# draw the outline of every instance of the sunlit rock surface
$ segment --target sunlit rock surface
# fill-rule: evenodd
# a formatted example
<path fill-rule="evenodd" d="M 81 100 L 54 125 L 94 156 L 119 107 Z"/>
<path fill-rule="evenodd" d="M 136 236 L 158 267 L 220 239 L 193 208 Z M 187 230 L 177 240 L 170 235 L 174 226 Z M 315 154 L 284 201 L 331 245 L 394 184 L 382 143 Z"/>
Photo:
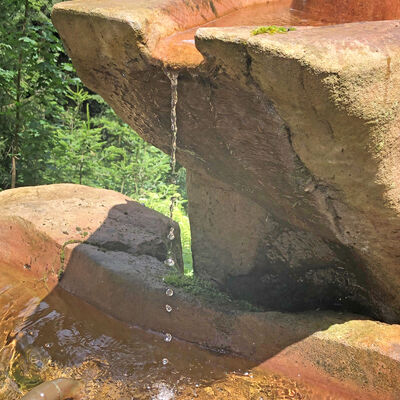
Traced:
<path fill-rule="evenodd" d="M 189 209 L 193 234 L 194 267 L 198 275 L 214 281 L 237 296 L 249 299 L 272 309 L 297 310 L 324 307 L 344 307 L 388 321 L 400 321 L 400 285 L 399 270 L 400 248 L 400 148 L 399 126 L 400 70 L 399 22 L 387 20 L 399 18 L 399 1 L 367 1 L 359 8 L 356 1 L 347 1 L 344 14 L 341 2 L 300 2 L 310 14 L 322 15 L 328 23 L 388 19 L 384 21 L 315 27 L 300 27 L 286 34 L 251 36 L 251 27 L 221 28 L 201 28 L 196 35 L 196 49 L 192 48 L 185 64 L 179 45 L 162 57 L 157 51 L 160 42 L 173 34 L 207 22 L 243 6 L 264 3 L 260 1 L 148 0 L 144 1 L 80 0 L 58 4 L 53 11 L 53 20 L 84 83 L 99 94 L 147 141 L 168 152 L 170 140 L 170 83 L 162 68 L 173 67 L 180 70 L 178 93 L 178 159 L 188 170 Z"/>
<path fill-rule="evenodd" d="M 168 218 L 133 201 L 120 193 L 73 184 L 59 184 L 37 187 L 28 187 L 9 190 L 0 193 L 0 253 L 1 265 L 18 269 L 47 282 L 50 288 L 57 284 L 59 278 L 65 273 L 64 279 L 75 276 L 73 271 L 68 272 L 71 257 L 79 246 L 85 246 L 96 252 L 113 252 L 115 265 L 121 264 L 122 260 L 129 257 L 134 265 L 139 265 L 143 272 L 152 265 L 162 263 L 167 256 L 168 242 L 167 236 L 171 222 Z M 96 284 L 102 279 L 97 274 L 89 275 L 85 266 L 80 269 L 75 278 L 80 282 L 84 281 L 84 285 L 76 285 L 84 292 L 75 294 L 83 295 L 91 290 L 96 291 Z M 177 260 L 177 268 L 182 268 L 182 261 L 179 228 L 175 223 L 176 237 L 173 245 Z M 103 292 L 103 300 L 99 296 L 100 301 L 107 302 Z"/>
<path fill-rule="evenodd" d="M 7 273 L 21 276 L 20 286 L 25 284 L 29 292 L 21 294 L 23 300 L 37 286 L 41 287 L 40 296 L 52 298 L 52 290 L 56 284 L 116 319 L 162 334 L 160 341 L 170 335 L 173 344 L 181 339 L 208 348 L 244 356 L 260 371 L 278 373 L 295 380 L 299 378 L 314 387 L 320 385 L 338 394 L 337 399 L 398 399 L 400 395 L 398 384 L 400 377 L 400 326 L 370 321 L 354 314 L 315 310 L 301 313 L 262 312 L 252 310 L 249 304 L 237 303 L 228 298 L 209 291 L 188 290 L 167 283 L 172 270 L 163 263 L 166 252 L 165 241 L 170 221 L 165 217 L 134 202 L 119 193 L 77 185 L 52 185 L 8 190 L 0 193 L 0 261 L 1 306 L 18 301 L 18 287 L 7 286 Z M 239 398 L 246 398 L 248 387 L 236 382 L 234 375 L 211 385 L 209 389 L 199 388 L 199 398 L 207 399 L 216 391 L 221 391 L 221 400 L 234 387 L 238 386 Z M 240 207 L 241 198 L 231 193 L 233 203 Z M 9 344 L 9 338 L 17 335 L 18 330 L 12 335 L 4 334 L 5 346 Z M 7 317 L 3 323 L 5 330 L 13 321 Z M 24 305 L 24 313 L 29 315 L 34 311 Z M 10 359 L 3 351 L 0 363 Z M 33 303 L 29 302 L 31 307 L 37 305 L 39 290 Z M 66 271 L 58 283 L 60 268 Z M 174 254 L 181 254 L 178 241 Z M 295 382 L 281 385 L 290 389 Z M 267 376 L 263 375 L 259 379 L 265 382 Z M 82 316 L 82 310 L 76 310 L 76 314 Z M 46 344 L 50 338 L 42 337 Z M 175 226 L 178 240 L 179 228 Z M 167 303 L 171 308 L 169 313 L 166 307 Z M 256 212 L 258 208 L 253 206 L 252 211 Z"/>

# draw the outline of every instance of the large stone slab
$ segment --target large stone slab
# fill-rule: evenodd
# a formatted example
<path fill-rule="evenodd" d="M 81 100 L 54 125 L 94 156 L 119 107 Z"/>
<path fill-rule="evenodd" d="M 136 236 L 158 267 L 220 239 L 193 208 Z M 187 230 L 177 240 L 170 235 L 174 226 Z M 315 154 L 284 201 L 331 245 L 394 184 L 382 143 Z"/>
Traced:
<path fill-rule="evenodd" d="M 328 312 L 287 313 L 273 312 L 250 312 L 233 305 L 228 301 L 219 300 L 215 303 L 205 296 L 195 296 L 178 287 L 172 287 L 164 282 L 163 278 L 171 273 L 170 269 L 157 260 L 148 256 L 135 257 L 125 252 L 103 251 L 90 244 L 68 245 L 69 265 L 61 283 L 63 288 L 118 319 L 164 334 L 169 333 L 176 339 L 181 339 L 219 351 L 233 353 L 249 358 L 262 369 L 282 372 L 287 376 L 295 378 L 300 374 L 305 381 L 315 381 L 336 386 L 358 398 L 373 398 L 378 395 L 393 399 L 400 395 L 398 384 L 400 376 L 400 325 L 390 325 L 362 319 L 357 315 Z M 166 290 L 173 288 L 173 296 L 166 296 Z M 166 303 L 173 308 L 169 314 L 165 308 Z"/>
<path fill-rule="evenodd" d="M 309 230 L 323 239 L 338 243 L 351 254 L 346 269 L 352 264 L 358 286 L 368 289 L 370 306 L 382 319 L 397 320 L 399 298 L 398 275 L 400 250 L 399 243 L 400 187 L 396 184 L 399 180 L 400 144 L 398 135 L 399 115 L 399 63 L 400 49 L 397 45 L 398 23 L 389 21 L 382 23 L 375 22 L 299 30 L 292 35 L 252 37 L 247 29 L 211 29 L 198 31 L 198 46 L 215 64 L 223 66 L 230 74 L 250 80 L 273 102 L 276 111 L 285 122 L 292 151 L 303 171 L 293 181 L 291 193 L 288 198 L 296 215 L 290 215 L 284 195 L 280 203 L 281 213 L 286 207 L 287 216 L 283 218 L 299 226 L 306 224 Z M 287 175 L 287 188 L 292 186 Z M 281 179 L 287 174 L 280 172 Z M 323 232 L 322 225 L 329 231 Z"/>
<path fill-rule="evenodd" d="M 173 242 L 173 248 L 177 261 L 177 269 L 183 270 L 179 229 L 178 225 L 166 217 L 135 202 L 120 193 L 73 184 L 59 184 L 36 187 L 29 187 L 7 190 L 0 193 L 0 257 L 2 265 L 27 271 L 28 274 L 47 281 L 50 288 L 57 284 L 60 273 L 68 268 L 68 255 L 65 250 L 68 244 L 87 243 L 104 251 L 108 250 L 123 251 L 135 257 L 145 255 L 161 262 L 166 259 L 169 244 L 167 237 L 170 226 L 174 225 L 176 238 Z"/>
<path fill-rule="evenodd" d="M 164 242 L 170 222 L 167 218 L 134 202 L 118 193 L 76 185 L 52 185 L 39 187 L 14 189 L 0 193 L 0 206 L 2 213 L 0 224 L 1 241 L 0 247 L 1 273 L 8 273 L 3 268 L 16 268 L 28 279 L 44 280 L 49 290 L 57 284 L 106 313 L 122 321 L 164 334 L 169 332 L 175 339 L 181 339 L 223 352 L 231 352 L 248 358 L 262 369 L 275 371 L 296 379 L 300 373 L 302 381 L 333 386 L 344 393 L 343 399 L 373 399 L 378 397 L 396 400 L 399 396 L 400 362 L 400 326 L 368 321 L 356 315 L 321 311 L 291 313 L 251 311 L 220 296 L 217 302 L 207 295 L 195 295 L 181 288 L 168 285 L 164 279 L 172 272 L 158 256 L 160 251 L 156 244 Z M 56 277 L 62 251 L 65 272 L 60 282 Z M 173 296 L 166 296 L 166 289 L 173 289 Z M 166 303 L 172 307 L 171 313 L 166 311 Z"/>
<path fill-rule="evenodd" d="M 399 237 L 400 215 L 400 157 L 399 120 L 400 54 L 398 21 L 363 22 L 325 27 L 301 28 L 287 34 L 251 36 L 251 28 L 202 28 L 196 34 L 196 45 L 201 54 L 196 62 L 165 62 L 157 56 L 156 45 L 169 35 L 210 20 L 236 8 L 232 1 L 166 0 L 115 2 L 110 0 L 61 2 L 54 9 L 53 20 L 84 83 L 98 93 L 147 141 L 168 152 L 170 140 L 170 83 L 164 68 L 179 67 L 177 159 L 189 170 L 188 192 L 196 273 L 219 284 L 224 289 L 270 308 L 301 310 L 320 307 L 342 307 L 367 314 L 386 321 L 400 321 Z M 330 1 L 332 15 L 345 6 L 349 17 L 346 21 L 399 18 L 399 2 L 360 2 L 348 0 L 345 4 Z M 312 9 L 327 2 L 308 1 L 307 5 Z M 237 8 L 258 2 L 242 1 L 236 4 Z M 248 217 L 253 230 L 242 223 Z M 215 254 L 210 243 L 202 240 L 213 239 Z"/>

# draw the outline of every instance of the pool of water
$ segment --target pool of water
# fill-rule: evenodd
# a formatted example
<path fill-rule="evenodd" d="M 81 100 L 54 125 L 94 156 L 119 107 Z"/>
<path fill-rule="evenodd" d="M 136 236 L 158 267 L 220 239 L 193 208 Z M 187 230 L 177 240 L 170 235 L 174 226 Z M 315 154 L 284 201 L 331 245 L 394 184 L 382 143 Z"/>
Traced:
<path fill-rule="evenodd" d="M 195 47 L 195 43 L 194 39 L 197 29 L 201 27 L 219 27 L 275 25 L 288 27 L 309 26 L 320 26 L 362 21 L 365 20 L 373 20 L 388 19 L 390 15 L 387 15 L 381 12 L 369 13 L 357 11 L 352 8 L 348 9 L 348 5 L 337 5 L 329 7 L 326 4 L 321 6 L 314 1 L 296 0 L 279 0 L 251 6 L 236 10 L 212 21 L 206 23 L 175 34 L 161 40 L 158 44 L 153 54 L 155 58 L 162 60 L 167 64 L 194 65 L 199 64 L 203 59 L 202 55 Z"/>
<path fill-rule="evenodd" d="M 252 367 L 249 361 L 224 354 L 219 354 L 172 338 L 171 342 L 165 342 L 165 335 L 145 331 L 133 326 L 129 326 L 107 316 L 58 287 L 49 294 L 45 281 L 26 280 L 26 274 L 12 274 L 0 268 L 0 399 L 9 400 L 19 399 L 22 395 L 41 382 L 62 377 L 81 379 L 84 385 L 84 399 L 127 399 L 149 399 L 160 400 L 183 399 L 234 399 L 238 400 L 295 399 L 331 399 L 340 398 L 308 386 L 303 383 L 273 373 L 269 374 Z M 169 362 L 164 366 L 163 359 Z"/>

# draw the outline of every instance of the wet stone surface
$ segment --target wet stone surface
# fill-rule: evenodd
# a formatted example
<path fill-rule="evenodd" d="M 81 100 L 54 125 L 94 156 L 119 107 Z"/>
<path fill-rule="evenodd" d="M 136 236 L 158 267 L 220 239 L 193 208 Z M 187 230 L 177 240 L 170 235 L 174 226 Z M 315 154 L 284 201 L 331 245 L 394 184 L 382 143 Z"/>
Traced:
<path fill-rule="evenodd" d="M 268 375 L 251 369 L 250 363 L 242 359 L 210 352 L 196 346 L 173 340 L 170 334 L 152 334 L 121 323 L 105 315 L 73 296 L 58 288 L 49 293 L 41 281 L 27 281 L 26 277 L 12 275 L 0 270 L 0 345 L 0 400 L 17 400 L 23 394 L 43 381 L 64 377 L 82 380 L 84 385 L 83 399 L 141 399 L 232 399 L 313 399 L 334 398 L 311 389 L 302 384 L 275 374 Z"/>

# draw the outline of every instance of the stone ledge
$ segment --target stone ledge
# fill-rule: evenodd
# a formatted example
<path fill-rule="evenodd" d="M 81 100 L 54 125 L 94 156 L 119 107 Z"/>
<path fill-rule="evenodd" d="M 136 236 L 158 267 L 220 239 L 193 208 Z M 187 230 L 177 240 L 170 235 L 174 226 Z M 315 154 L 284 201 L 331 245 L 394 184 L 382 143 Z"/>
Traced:
<path fill-rule="evenodd" d="M 378 393 L 395 400 L 400 394 L 397 384 L 400 374 L 400 326 L 368 321 L 357 315 L 336 313 L 325 311 L 300 313 L 258 312 L 248 312 L 235 309 L 227 302 L 215 304 L 176 288 L 172 297 L 166 296 L 165 292 L 168 287 L 162 280 L 170 271 L 164 264 L 149 256 L 135 257 L 122 252 L 105 252 L 93 246 L 84 244 L 69 247 L 69 265 L 60 286 L 117 319 L 145 329 L 163 333 L 171 333 L 173 337 L 219 351 L 230 352 L 251 359 L 263 369 L 276 369 L 295 379 L 299 372 L 304 379 L 328 381 L 351 392 L 357 388 L 365 391 L 363 399 L 371 398 Z M 172 305 L 172 313 L 166 313 L 165 304 Z"/>
<path fill-rule="evenodd" d="M 381 398 L 396 399 L 400 396 L 397 383 L 400 378 L 400 326 L 368 321 L 357 315 L 317 311 L 304 313 L 250 312 L 237 309 L 227 299 L 214 304 L 205 298 L 191 295 L 179 288 L 173 288 L 175 294 L 168 298 L 165 293 L 167 287 L 162 278 L 172 271 L 153 255 L 133 253 L 128 246 L 122 251 L 113 251 L 90 240 L 86 243 L 64 244 L 65 273 L 60 283 L 61 287 L 119 320 L 161 333 L 171 333 L 174 337 L 219 351 L 235 353 L 250 359 L 261 368 L 279 370 L 296 379 L 298 373 L 312 381 L 328 381 L 345 389 L 349 394 L 355 388 L 365 391 L 361 399 L 374 398 L 378 393 Z M 101 226 L 109 227 L 119 220 L 109 216 L 108 206 L 115 203 L 120 204 L 123 196 L 113 192 L 72 185 L 55 185 L 35 188 L 24 188 L 2 192 L 0 196 L 0 205 L 5 215 L 0 219 L 0 255 L 8 268 L 17 267 L 28 277 L 37 279 L 46 272 L 49 256 L 56 264 L 63 241 L 63 220 L 69 228 L 83 223 L 81 209 L 88 220 L 95 212 L 102 222 L 96 229 L 101 232 Z M 149 222 L 167 219 L 143 207 L 135 206 L 144 213 Z M 170 304 L 174 311 L 166 313 L 165 304 Z M 80 231 L 75 231 L 75 238 L 81 237 Z M 25 270 L 23 266 L 31 262 L 30 268 Z M 111 234 L 106 228 L 102 236 Z M 58 282 L 54 279 L 48 290 Z M 32 261 L 25 261 L 24 257 L 32 257 Z M 14 233 L 9 235 L 10 225 Z M 64 209 L 59 205 L 64 201 Z M 88 239 L 95 236 L 94 231 Z"/>

